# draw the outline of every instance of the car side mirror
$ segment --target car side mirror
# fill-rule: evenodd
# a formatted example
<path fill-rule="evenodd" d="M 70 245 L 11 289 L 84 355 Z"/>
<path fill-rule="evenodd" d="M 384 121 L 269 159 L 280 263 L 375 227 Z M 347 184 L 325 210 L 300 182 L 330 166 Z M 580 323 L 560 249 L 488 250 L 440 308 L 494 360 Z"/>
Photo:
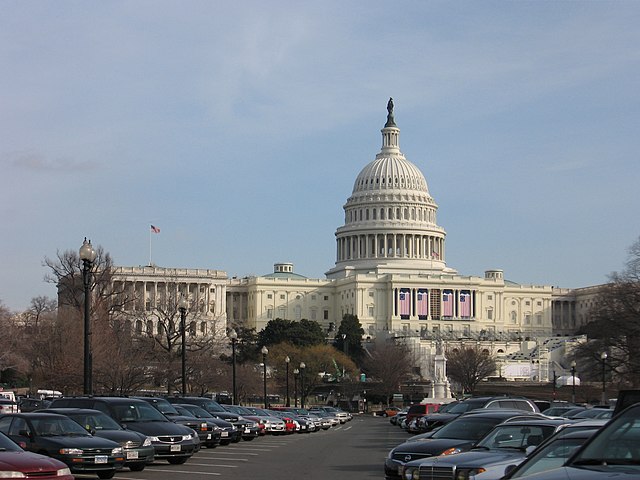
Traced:
<path fill-rule="evenodd" d="M 516 467 L 518 465 L 513 464 L 506 466 L 504 474 L 507 475 L 511 473 Z"/>

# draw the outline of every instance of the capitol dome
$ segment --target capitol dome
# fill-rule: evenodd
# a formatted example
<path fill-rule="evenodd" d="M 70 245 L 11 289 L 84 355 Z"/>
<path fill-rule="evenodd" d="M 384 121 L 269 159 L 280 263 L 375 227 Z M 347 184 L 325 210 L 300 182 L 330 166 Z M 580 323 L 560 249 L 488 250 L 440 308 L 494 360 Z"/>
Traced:
<path fill-rule="evenodd" d="M 436 224 L 437 205 L 429 193 L 427 182 L 423 174 L 417 166 L 405 158 L 399 147 L 399 129 L 395 123 L 392 98 L 387 105 L 388 112 L 387 121 L 382 131 L 382 148 L 375 158 L 361 170 L 355 181 L 352 193 L 344 206 L 345 224 L 336 230 L 337 250 L 336 266 L 326 273 L 329 278 L 341 278 L 355 273 L 412 272 L 454 272 L 446 267 L 444 243 L 446 232 Z"/>

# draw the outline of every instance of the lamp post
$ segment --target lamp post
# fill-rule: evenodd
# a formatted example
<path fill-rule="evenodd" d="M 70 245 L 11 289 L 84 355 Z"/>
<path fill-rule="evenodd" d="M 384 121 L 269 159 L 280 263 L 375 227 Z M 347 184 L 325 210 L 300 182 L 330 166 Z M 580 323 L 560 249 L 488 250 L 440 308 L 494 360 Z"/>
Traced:
<path fill-rule="evenodd" d="M 606 364 L 606 360 L 608 356 L 607 352 L 602 352 L 600 356 L 602 363 L 602 399 L 601 404 L 604 405 L 606 404 L 606 379 L 605 372 Z"/>
<path fill-rule="evenodd" d="M 344 334 L 341 335 L 343 342 L 343 350 L 345 355 L 348 356 L 348 343 L 347 334 L 342 333 Z"/>
<path fill-rule="evenodd" d="M 263 388 L 264 404 L 264 408 L 266 409 L 268 408 L 267 391 L 267 367 L 266 360 L 268 352 L 267 346 L 263 346 L 261 350 L 263 357 Z"/>
<path fill-rule="evenodd" d="M 300 396 L 300 402 L 301 408 L 304 408 L 305 391 L 304 390 L 304 370 L 306 366 L 304 362 L 301 362 L 299 367 L 300 369 L 300 383 L 301 387 Z"/>
<path fill-rule="evenodd" d="M 286 369 L 286 407 L 290 407 L 289 386 L 289 369 L 290 357 L 286 356 L 284 360 L 285 361 Z"/>
<path fill-rule="evenodd" d="M 83 375 L 83 394 L 88 395 L 93 395 L 92 380 L 92 363 L 91 340 L 90 303 L 91 270 L 96 257 L 96 253 L 92 246 L 90 241 L 85 237 L 84 241 L 79 250 L 79 256 L 83 263 L 82 274 L 84 290 L 84 352 Z"/>
<path fill-rule="evenodd" d="M 298 379 L 299 371 L 297 368 L 293 370 L 294 378 L 294 405 L 297 409 L 298 403 L 297 391 Z"/>
<path fill-rule="evenodd" d="M 178 303 L 178 308 L 180 315 L 181 341 L 181 385 L 182 395 L 185 396 L 186 394 L 186 329 L 185 325 L 186 321 L 186 315 L 188 303 L 185 297 L 182 295 Z"/>
<path fill-rule="evenodd" d="M 232 401 L 235 405 L 239 405 L 237 397 L 236 374 L 236 346 L 238 335 L 235 329 L 231 329 L 228 335 L 231 341 L 232 351 Z"/>
<path fill-rule="evenodd" d="M 576 369 L 576 362 L 572 360 L 571 365 L 572 385 L 572 403 L 575 403 L 576 395 L 575 387 L 576 387 L 575 381 Z"/>

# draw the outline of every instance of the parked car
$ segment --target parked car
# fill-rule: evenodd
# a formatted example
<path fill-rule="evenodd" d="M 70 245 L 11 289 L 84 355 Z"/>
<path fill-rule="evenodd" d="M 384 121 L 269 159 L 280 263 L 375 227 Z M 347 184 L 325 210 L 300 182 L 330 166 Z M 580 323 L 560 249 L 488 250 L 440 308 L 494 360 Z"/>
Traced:
<path fill-rule="evenodd" d="M 27 397 L 24 397 L 19 400 L 19 408 L 21 412 L 29 412 L 41 409 L 47 408 L 51 402 L 43 399 Z"/>
<path fill-rule="evenodd" d="M 191 414 L 192 415 L 199 419 L 205 420 L 218 428 L 220 433 L 220 445 L 228 445 L 233 442 L 237 443 L 241 437 L 241 433 L 235 425 L 227 421 L 214 416 L 207 411 L 196 405 L 190 404 L 173 404 L 177 411 L 185 415 Z"/>
<path fill-rule="evenodd" d="M 413 460 L 465 451 L 469 449 L 496 425 L 510 418 L 531 416 L 534 412 L 526 412 L 514 410 L 504 410 L 496 409 L 463 415 L 441 427 L 435 432 L 427 432 L 428 438 L 421 436 L 414 437 L 392 449 L 385 460 L 384 469 L 386 478 L 391 479 L 400 478 L 399 471 L 400 467 Z"/>
<path fill-rule="evenodd" d="M 626 479 L 633 480 L 640 477 L 640 404 L 635 404 L 620 412 L 573 453 L 563 465 L 554 469 L 521 477 L 532 480 L 590 480 L 615 478 L 621 480 Z"/>
<path fill-rule="evenodd" d="M 15 401 L 7 398 L 0 397 L 0 414 L 7 413 L 16 413 L 20 412 L 19 404 Z"/>
<path fill-rule="evenodd" d="M 125 460 L 125 466 L 134 471 L 142 471 L 146 465 L 153 463 L 154 459 L 154 449 L 150 439 L 141 433 L 125 429 L 113 419 L 104 413 L 97 410 L 72 408 L 56 408 L 51 409 L 38 410 L 43 413 L 54 413 L 66 416 L 77 423 L 91 434 L 98 437 L 105 438 L 117 442 L 123 449 L 123 453 Z"/>
<path fill-rule="evenodd" d="M 22 448 L 3 433 L 0 433 L 0 478 L 36 478 L 39 480 L 74 480 L 75 477 L 71 474 L 69 467 L 63 462 L 47 456 L 23 450 Z"/>
<path fill-rule="evenodd" d="M 233 442 L 238 442 L 242 439 L 246 440 L 250 440 L 258 436 L 258 428 L 255 422 L 245 419 L 241 415 L 228 411 L 219 403 L 209 398 L 185 396 L 170 396 L 166 399 L 173 404 L 178 403 L 197 405 L 206 410 L 214 416 L 233 423 L 241 433 L 241 437 L 234 438 Z"/>
<path fill-rule="evenodd" d="M 403 478 L 418 478 L 422 480 L 434 480 L 466 478 L 473 476 L 474 480 L 498 480 L 504 475 L 507 467 L 521 462 L 525 459 L 526 455 L 570 421 L 566 419 L 548 419 L 541 418 L 533 420 L 522 420 L 505 422 L 496 426 L 474 445 L 469 451 L 440 457 L 434 457 L 407 462 L 402 469 Z"/>
<path fill-rule="evenodd" d="M 157 397 L 131 397 L 140 399 L 150 404 L 171 421 L 185 426 L 194 430 L 197 434 L 201 445 L 212 446 L 216 445 L 215 440 L 212 441 L 213 426 L 208 425 L 206 421 L 203 421 L 191 415 L 181 415 L 165 398 Z"/>
<path fill-rule="evenodd" d="M 248 407 L 233 405 L 225 405 L 224 407 L 229 411 L 254 421 L 258 426 L 260 434 L 281 434 L 286 433 L 287 429 L 284 420 L 260 409 L 252 407 Z"/>
<path fill-rule="evenodd" d="M 274 410 L 270 409 L 269 412 L 274 415 L 282 419 L 287 423 L 289 420 L 293 422 L 295 427 L 295 432 L 302 433 L 310 433 L 316 430 L 316 426 L 315 422 L 311 419 L 307 417 L 303 417 L 298 415 L 293 412 L 284 410 Z"/>
<path fill-rule="evenodd" d="M 375 410 L 371 413 L 375 416 L 387 417 L 391 417 L 397 414 L 400 410 L 400 408 L 393 406 L 389 406 L 379 409 Z"/>
<path fill-rule="evenodd" d="M 523 462 L 518 465 L 514 464 L 507 467 L 507 473 L 502 479 L 514 479 L 554 469 L 562 466 L 575 450 L 582 445 L 597 432 L 597 428 L 577 430 L 566 429 L 567 433 L 561 431 L 562 435 L 557 434 L 553 436 L 530 454 Z"/>
<path fill-rule="evenodd" d="M 50 408 L 88 408 L 102 411 L 114 419 L 126 429 L 138 432 L 149 437 L 154 448 L 154 458 L 167 460 L 170 464 L 184 464 L 199 448 L 199 439 L 197 433 L 185 426 L 173 423 L 147 402 L 138 399 L 125 397 L 93 397 L 80 396 L 56 398 L 52 402 Z"/>
<path fill-rule="evenodd" d="M 501 396 L 497 397 L 472 397 L 459 402 L 455 405 L 443 411 L 423 416 L 420 431 L 425 432 L 441 426 L 459 417 L 461 414 L 480 409 L 499 409 L 520 410 L 530 412 L 539 412 L 539 410 L 533 401 L 522 397 L 512 397 Z"/>
<path fill-rule="evenodd" d="M 26 450 L 37 453 L 44 454 L 65 463 L 74 474 L 97 474 L 100 479 L 111 479 L 124 465 L 123 449 L 119 444 L 111 440 L 93 436 L 71 419 L 62 415 L 47 413 L 30 412 L 7 414 L 0 416 L 0 431 L 8 436 Z"/>
<path fill-rule="evenodd" d="M 568 418 L 577 419 L 608 419 L 612 417 L 613 411 L 612 409 L 595 407 L 577 413 Z"/>

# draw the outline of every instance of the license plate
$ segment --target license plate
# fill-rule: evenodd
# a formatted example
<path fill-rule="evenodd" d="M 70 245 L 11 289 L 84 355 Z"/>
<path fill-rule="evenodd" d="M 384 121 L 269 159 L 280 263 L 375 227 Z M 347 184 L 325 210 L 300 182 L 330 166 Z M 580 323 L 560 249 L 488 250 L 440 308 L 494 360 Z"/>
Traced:
<path fill-rule="evenodd" d="M 177 444 L 179 445 L 171 445 L 170 447 L 170 451 L 173 452 L 177 452 L 181 451 L 181 445 Z"/>
<path fill-rule="evenodd" d="M 102 456 L 95 456 L 95 458 L 94 460 L 96 464 L 104 464 L 108 463 L 108 456 L 104 455 L 105 456 L 101 455 Z"/>
<path fill-rule="evenodd" d="M 138 451 L 126 451 L 126 458 L 129 459 L 138 459 Z"/>
<path fill-rule="evenodd" d="M 224 431 L 225 432 L 221 432 L 221 437 L 228 437 L 228 432 Z"/>
<path fill-rule="evenodd" d="M 247 434 L 251 433 L 250 429 L 248 428 L 247 427 L 244 431 L 245 434 Z"/>

